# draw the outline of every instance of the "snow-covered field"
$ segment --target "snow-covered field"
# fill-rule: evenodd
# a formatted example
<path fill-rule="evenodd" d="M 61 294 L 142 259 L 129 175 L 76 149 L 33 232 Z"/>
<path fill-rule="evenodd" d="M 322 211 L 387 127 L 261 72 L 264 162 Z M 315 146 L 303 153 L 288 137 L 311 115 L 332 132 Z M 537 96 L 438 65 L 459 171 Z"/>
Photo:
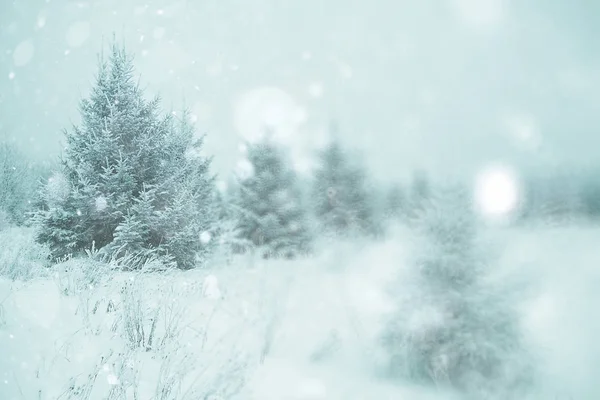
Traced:
<path fill-rule="evenodd" d="M 390 304 L 383 289 L 405 264 L 410 245 L 410 234 L 401 231 L 380 243 L 339 243 L 326 246 L 327 250 L 310 259 L 298 261 L 267 261 L 240 258 L 231 266 L 213 265 L 201 270 L 157 274 L 103 272 L 104 267 L 86 260 L 71 260 L 45 276 L 25 281 L 0 278 L 0 399 L 254 399 L 258 400 L 451 399 L 450 394 L 397 385 L 378 377 L 377 370 L 383 358 L 376 341 Z M 600 228 L 509 229 L 492 233 L 502 252 L 496 277 L 520 285 L 524 302 L 518 305 L 542 374 L 536 399 L 592 399 L 600 396 L 597 380 L 600 375 L 600 324 L 596 316 L 599 303 Z M 0 269 L 36 255 L 16 250 L 17 243 L 26 243 L 27 231 L 14 230 L 1 232 Z"/>

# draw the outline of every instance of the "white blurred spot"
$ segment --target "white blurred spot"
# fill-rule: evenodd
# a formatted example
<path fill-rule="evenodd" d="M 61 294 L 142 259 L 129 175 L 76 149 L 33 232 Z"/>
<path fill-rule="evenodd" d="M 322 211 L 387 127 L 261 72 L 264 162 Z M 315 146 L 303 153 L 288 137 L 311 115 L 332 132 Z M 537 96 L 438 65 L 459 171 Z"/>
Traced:
<path fill-rule="evenodd" d="M 83 215 L 82 214 L 81 210 L 77 209 L 79 210 L 76 210 L 76 214 L 79 216 Z"/>
<path fill-rule="evenodd" d="M 71 25 L 68 29 L 66 34 L 66 38 L 67 44 L 71 47 L 78 47 L 84 44 L 90 36 L 91 26 L 88 21 L 80 21 Z"/>
<path fill-rule="evenodd" d="M 286 92 L 276 87 L 263 87 L 242 94 L 234 102 L 234 125 L 238 133 L 247 141 L 254 142 L 263 138 L 267 130 L 271 132 L 276 140 L 285 141 L 297 139 L 298 131 L 306 114 L 302 107 Z"/>
<path fill-rule="evenodd" d="M 15 78 L 15 74 L 14 72 L 10 72 L 8 75 L 8 78 L 11 80 Z"/>
<path fill-rule="evenodd" d="M 517 208 L 519 200 L 519 186 L 517 177 L 509 168 L 501 166 L 494 166 L 486 169 L 479 174 L 475 183 L 475 194 L 476 204 L 479 210 L 484 216 L 491 217 L 501 217 L 506 216 Z"/>
<path fill-rule="evenodd" d="M 238 146 L 238 150 L 240 153 L 241 154 L 246 155 L 248 150 L 247 145 L 244 143 L 240 143 Z"/>
<path fill-rule="evenodd" d="M 164 10 L 160 9 L 159 8 L 156 12 L 157 15 L 162 15 L 164 14 Z"/>
<path fill-rule="evenodd" d="M 153 35 L 154 39 L 160 40 L 164 35 L 166 31 L 167 30 L 163 27 L 158 27 L 153 30 Z"/>
<path fill-rule="evenodd" d="M 45 190 L 45 194 L 47 202 L 50 207 L 57 207 L 63 204 L 66 199 L 68 198 L 70 190 L 69 183 L 66 178 L 62 174 L 58 173 L 54 173 L 48 180 Z"/>
<path fill-rule="evenodd" d="M 140 42 L 143 42 L 144 38 L 144 35 L 140 35 Z"/>
<path fill-rule="evenodd" d="M 240 179 L 245 180 L 251 178 L 254 174 L 254 167 L 250 161 L 244 158 L 244 159 L 238 161 L 237 165 L 236 166 L 236 173 Z"/>
<path fill-rule="evenodd" d="M 39 16 L 38 14 L 36 26 L 41 29 L 42 28 L 45 26 L 46 20 L 46 16 L 41 13 L 40 14 Z"/>
<path fill-rule="evenodd" d="M 231 66 L 230 64 L 230 70 L 233 71 L 237 71 L 239 68 L 240 67 L 236 64 L 232 64 Z"/>
<path fill-rule="evenodd" d="M 312 58 L 312 54 L 308 51 L 306 51 L 302 53 L 302 59 L 305 60 L 310 60 Z"/>
<path fill-rule="evenodd" d="M 507 6 L 506 0 L 450 0 L 451 5 L 458 16 L 464 23 L 474 28 L 489 28 L 497 26 L 504 20 Z"/>
<path fill-rule="evenodd" d="M 317 82 L 310 84 L 308 90 L 309 94 L 313 97 L 321 97 L 323 94 L 323 88 L 322 84 L 321 84 Z"/>
<path fill-rule="evenodd" d="M 207 231 L 205 231 L 200 234 L 200 242 L 205 245 L 209 243 L 211 241 L 212 237 L 211 233 Z"/>
<path fill-rule="evenodd" d="M 32 40 L 28 39 L 18 44 L 13 53 L 13 62 L 15 66 L 19 67 L 28 64 L 33 57 L 34 53 L 34 46 Z"/>
<path fill-rule="evenodd" d="M 314 160 L 302 154 L 293 154 L 292 157 L 292 162 L 293 168 L 297 173 L 304 174 L 308 173 L 313 169 L 314 165 Z"/>
<path fill-rule="evenodd" d="M 108 364 L 104 364 L 103 366 L 103 370 L 104 372 L 108 372 L 110 369 L 109 365 Z"/>
<path fill-rule="evenodd" d="M 97 211 L 102 211 L 106 209 L 107 205 L 107 201 L 105 197 L 104 196 L 100 196 L 96 198 L 95 202 L 95 206 Z"/>
<path fill-rule="evenodd" d="M 109 385 L 113 385 L 113 386 L 121 384 L 118 378 L 113 374 L 108 374 L 107 377 L 107 381 Z"/>
<path fill-rule="evenodd" d="M 68 49 L 66 50 L 65 50 L 64 54 L 65 56 L 70 54 L 70 50 Z"/>
<path fill-rule="evenodd" d="M 222 193 L 226 192 L 226 191 L 228 187 L 227 182 L 226 182 L 222 180 L 218 180 L 216 184 L 217 190 Z"/>

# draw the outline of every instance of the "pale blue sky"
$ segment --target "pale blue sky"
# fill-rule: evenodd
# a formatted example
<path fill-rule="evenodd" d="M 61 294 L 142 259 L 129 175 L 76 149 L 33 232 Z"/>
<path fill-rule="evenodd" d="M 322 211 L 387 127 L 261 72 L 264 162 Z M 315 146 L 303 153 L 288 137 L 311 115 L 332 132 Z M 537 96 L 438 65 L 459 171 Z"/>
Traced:
<path fill-rule="evenodd" d="M 413 168 L 425 168 L 440 172 L 461 174 L 473 171 L 488 162 L 502 161 L 529 168 L 563 165 L 596 164 L 600 153 L 600 140 L 598 136 L 600 79 L 597 18 L 600 7 L 595 1 L 501 0 L 375 0 L 367 2 L 355 0 L 169 0 L 95 0 L 35 0 L 4 2 L 0 6 L 0 138 L 15 138 L 35 155 L 58 154 L 61 130 L 77 119 L 77 100 L 88 92 L 96 67 L 96 56 L 104 39 L 109 39 L 114 31 L 137 56 L 137 69 L 149 94 L 162 93 L 166 107 L 180 107 L 183 98 L 196 115 L 199 131 L 208 133 L 207 151 L 214 153 L 217 171 L 226 172 L 238 161 L 240 135 L 251 135 L 264 119 L 278 125 L 299 157 L 322 141 L 322 130 L 335 118 L 347 143 L 363 150 L 374 173 L 382 179 L 403 177 Z"/>

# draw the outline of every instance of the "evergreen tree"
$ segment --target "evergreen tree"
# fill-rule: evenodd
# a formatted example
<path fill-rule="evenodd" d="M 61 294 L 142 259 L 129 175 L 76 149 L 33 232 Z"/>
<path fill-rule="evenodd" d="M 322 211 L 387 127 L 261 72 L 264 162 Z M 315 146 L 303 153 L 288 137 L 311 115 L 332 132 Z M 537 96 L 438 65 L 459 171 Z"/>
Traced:
<path fill-rule="evenodd" d="M 293 257 L 309 250 L 310 238 L 305 212 L 301 200 L 301 194 L 297 184 L 297 178 L 295 172 L 289 167 L 286 159 L 280 148 L 269 140 L 265 138 L 262 142 L 247 145 L 247 155 L 252 171 L 248 176 L 239 179 L 239 185 L 236 198 L 234 202 L 237 210 L 240 239 L 248 240 L 260 249 L 264 257 L 276 256 Z"/>
<path fill-rule="evenodd" d="M 80 108 L 82 123 L 65 132 L 67 144 L 60 171 L 46 188 L 36 218 L 38 225 L 38 241 L 49 244 L 54 258 L 79 253 L 93 245 L 107 256 L 121 258 L 125 255 L 146 257 L 150 255 L 172 261 L 182 268 L 193 267 L 195 255 L 204 250 L 198 235 L 210 228 L 213 217 L 212 206 L 213 178 L 209 174 L 210 161 L 198 155 L 203 141 L 194 138 L 194 130 L 186 112 L 178 119 L 174 114 L 160 115 L 158 97 L 148 102 L 134 78 L 132 57 L 122 48 L 113 43 L 108 61 L 101 58 L 95 84 L 89 98 L 81 101 Z M 54 193 L 57 189 L 62 194 L 58 196 Z"/>
<path fill-rule="evenodd" d="M 320 165 L 315 174 L 313 193 L 313 200 L 315 204 L 315 213 L 318 221 L 324 230 L 338 234 L 350 234 L 359 232 L 365 234 L 373 234 L 377 232 L 377 227 L 374 221 L 372 202 L 368 192 L 366 174 L 363 168 L 357 165 L 353 165 L 348 159 L 339 142 L 333 141 L 320 155 Z"/>
<path fill-rule="evenodd" d="M 516 398 L 515 393 L 529 385 L 532 377 L 531 364 L 520 332 L 517 314 L 511 307 L 511 298 L 507 292 L 487 281 L 490 264 L 485 250 L 478 240 L 476 221 L 469 198 L 464 190 L 450 189 L 438 192 L 418 220 L 416 253 L 405 276 L 392 288 L 397 307 L 385 330 L 383 344 L 390 359 L 390 372 L 398 378 L 427 384 L 446 385 L 462 391 L 468 398 L 479 399 L 495 398 L 500 399 Z"/>

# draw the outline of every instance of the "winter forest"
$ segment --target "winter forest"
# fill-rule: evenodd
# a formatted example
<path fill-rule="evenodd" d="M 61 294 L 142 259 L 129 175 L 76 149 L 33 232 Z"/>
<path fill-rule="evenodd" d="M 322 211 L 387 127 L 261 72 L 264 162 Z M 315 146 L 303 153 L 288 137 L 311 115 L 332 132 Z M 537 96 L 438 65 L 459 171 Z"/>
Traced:
<path fill-rule="evenodd" d="M 366 2 L 245 0 L 122 0 L 4 0 L 0 6 L 0 400 L 360 400 L 383 399 L 430 400 L 587 400 L 600 398 L 600 324 L 594 316 L 598 303 L 600 223 L 600 145 L 596 136 L 600 60 L 593 50 L 599 36 L 592 3 L 497 0 L 383 1 Z"/>

